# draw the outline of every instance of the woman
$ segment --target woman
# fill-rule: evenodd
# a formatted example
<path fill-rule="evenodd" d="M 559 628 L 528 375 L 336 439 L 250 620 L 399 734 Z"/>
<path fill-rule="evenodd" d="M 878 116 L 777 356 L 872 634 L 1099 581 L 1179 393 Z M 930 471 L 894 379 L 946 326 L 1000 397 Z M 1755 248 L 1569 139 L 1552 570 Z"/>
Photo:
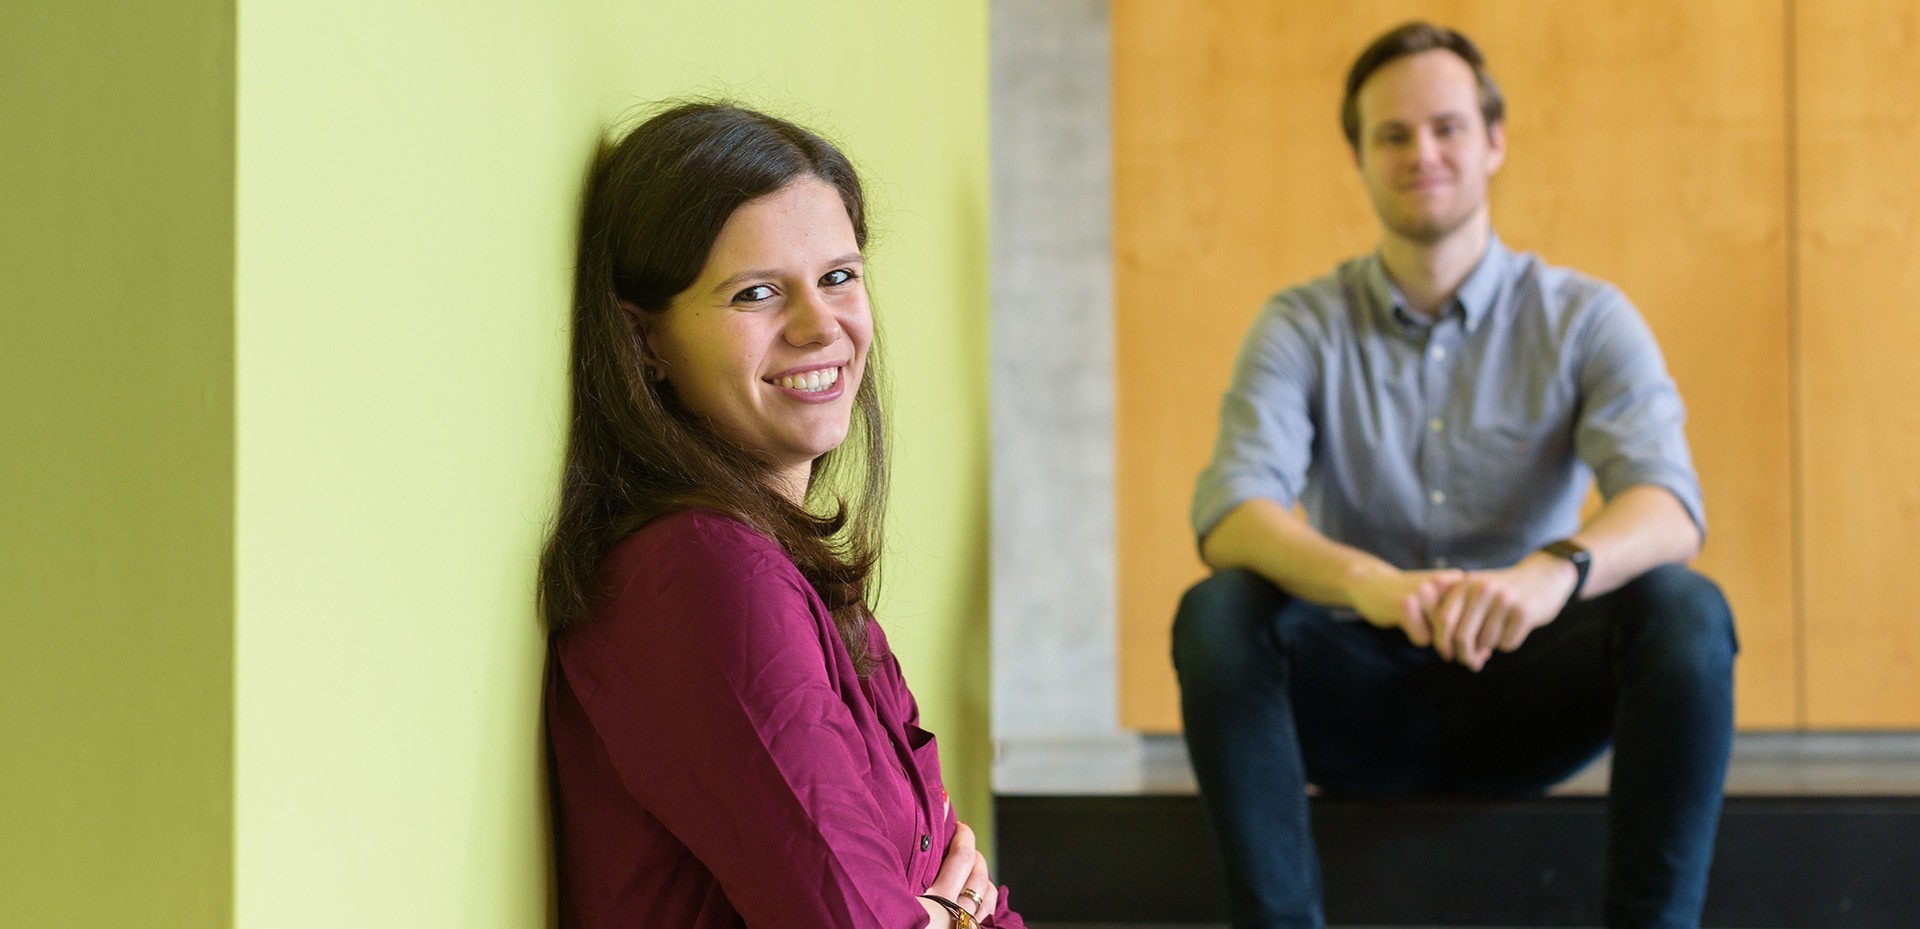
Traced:
<path fill-rule="evenodd" d="M 552 752 L 562 926 L 940 927 L 966 925 L 1021 927 L 945 799 L 934 737 L 918 727 L 917 708 L 869 608 L 886 484 L 874 332 L 863 276 L 867 227 L 861 186 L 848 160 L 826 141 L 792 124 L 726 104 L 686 104 L 658 114 L 597 155 L 585 192 L 574 303 L 573 405 L 558 519 L 541 563 L 541 607 L 553 641 L 546 704 Z"/>

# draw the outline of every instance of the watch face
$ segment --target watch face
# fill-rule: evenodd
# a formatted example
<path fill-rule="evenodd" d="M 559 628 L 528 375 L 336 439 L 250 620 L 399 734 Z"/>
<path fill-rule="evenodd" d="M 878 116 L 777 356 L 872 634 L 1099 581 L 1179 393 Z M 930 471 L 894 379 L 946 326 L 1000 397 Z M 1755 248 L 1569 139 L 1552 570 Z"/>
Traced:
<path fill-rule="evenodd" d="M 1578 566 L 1584 567 L 1589 563 L 1591 557 L 1588 551 L 1572 541 L 1563 539 L 1551 543 L 1545 547 L 1545 551 L 1567 560 Z"/>

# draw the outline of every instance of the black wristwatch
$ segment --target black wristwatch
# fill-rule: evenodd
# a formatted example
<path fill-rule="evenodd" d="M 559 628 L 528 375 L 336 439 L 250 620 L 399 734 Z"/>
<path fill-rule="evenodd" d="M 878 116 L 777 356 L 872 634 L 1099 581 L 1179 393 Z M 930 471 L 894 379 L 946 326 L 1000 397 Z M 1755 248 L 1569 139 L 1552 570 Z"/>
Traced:
<path fill-rule="evenodd" d="M 1539 551 L 1567 560 L 1576 568 L 1576 582 L 1562 610 L 1571 605 L 1578 600 L 1586 582 L 1591 566 L 1591 555 L 1585 548 L 1570 539 L 1561 539 L 1542 547 Z"/>

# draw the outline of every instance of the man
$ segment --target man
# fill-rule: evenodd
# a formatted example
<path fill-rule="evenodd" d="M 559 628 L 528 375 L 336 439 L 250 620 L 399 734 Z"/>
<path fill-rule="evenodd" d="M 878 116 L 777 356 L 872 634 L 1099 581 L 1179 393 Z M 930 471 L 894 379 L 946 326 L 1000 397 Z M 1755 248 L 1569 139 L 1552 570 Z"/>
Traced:
<path fill-rule="evenodd" d="M 1186 593 L 1174 627 L 1174 652 L 1193 767 L 1224 850 L 1236 927 L 1322 926 L 1306 784 L 1343 796 L 1536 794 L 1579 770 L 1612 742 L 1606 917 L 1609 927 L 1697 927 L 1732 734 L 1733 619 L 1717 587 L 1683 566 L 1703 542 L 1703 505 L 1682 428 L 1684 409 L 1649 330 L 1617 289 L 1504 247 L 1491 231 L 1486 190 L 1506 155 L 1501 98 L 1475 45 L 1450 29 L 1414 22 L 1376 39 L 1350 70 L 1343 112 L 1345 132 L 1382 227 L 1378 251 L 1273 297 L 1247 337 L 1225 400 L 1215 457 L 1199 481 L 1192 513 L 1204 560 L 1218 573 Z M 1606 502 L 1583 526 L 1578 516 L 1591 474 Z"/>

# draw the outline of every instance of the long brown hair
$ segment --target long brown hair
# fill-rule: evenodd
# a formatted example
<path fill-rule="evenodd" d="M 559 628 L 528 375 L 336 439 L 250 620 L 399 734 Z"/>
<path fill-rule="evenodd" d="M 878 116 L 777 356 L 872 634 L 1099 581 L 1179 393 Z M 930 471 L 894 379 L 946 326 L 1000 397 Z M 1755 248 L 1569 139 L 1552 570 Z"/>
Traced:
<path fill-rule="evenodd" d="M 726 220 L 741 206 L 810 175 L 837 189 L 863 252 L 869 237 L 864 196 L 856 171 L 842 152 L 817 135 L 789 122 L 727 103 L 694 102 L 668 108 L 596 151 L 583 193 L 574 294 L 571 364 L 572 404 L 557 516 L 540 563 L 538 604 L 545 627 L 554 632 L 586 622 L 602 595 L 601 564 L 617 543 L 659 516 L 693 507 L 710 508 L 741 520 L 780 544 L 825 603 L 862 674 L 870 668 L 867 631 L 887 486 L 878 342 L 868 352 L 849 436 L 842 446 L 814 461 L 807 502 L 798 506 L 774 489 L 768 466 L 676 400 L 670 386 L 644 376 L 638 333 L 621 300 L 649 314 L 667 313 L 671 299 L 694 284 Z"/>

